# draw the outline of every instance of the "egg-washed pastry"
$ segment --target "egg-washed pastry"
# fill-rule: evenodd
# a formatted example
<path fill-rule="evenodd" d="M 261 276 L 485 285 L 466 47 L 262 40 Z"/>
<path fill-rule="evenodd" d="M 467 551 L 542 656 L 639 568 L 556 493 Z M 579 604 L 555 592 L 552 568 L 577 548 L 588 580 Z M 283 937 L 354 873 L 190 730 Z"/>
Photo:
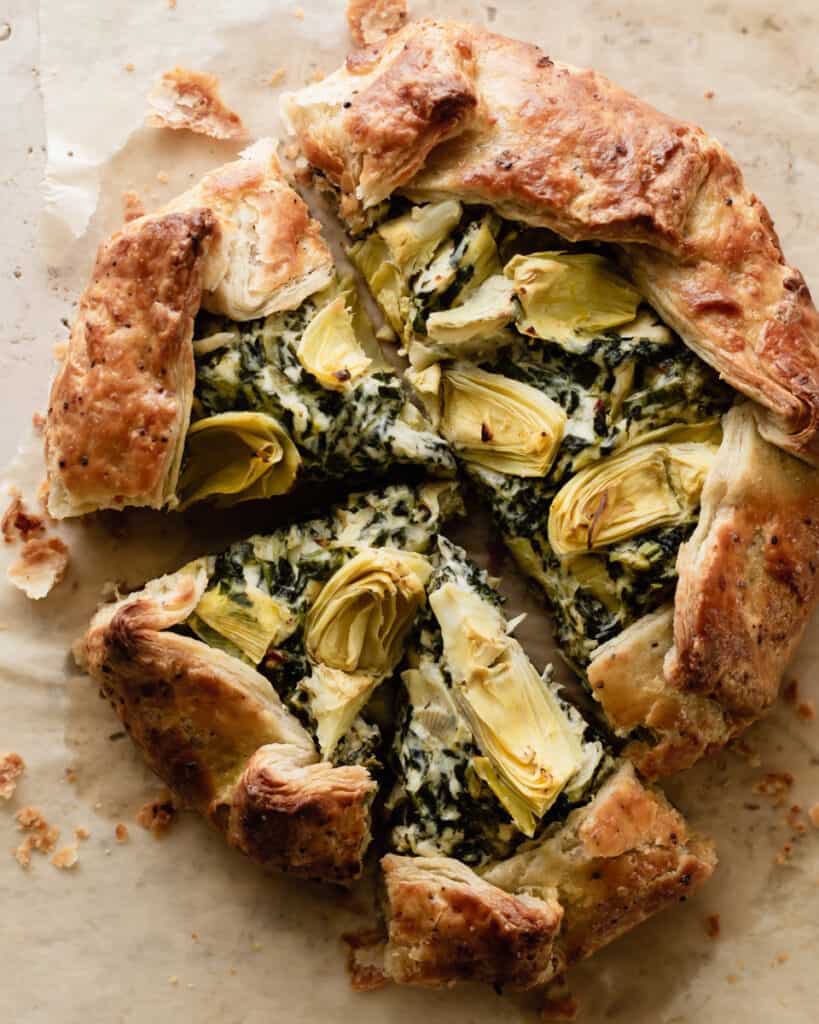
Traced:
<path fill-rule="evenodd" d="M 399 983 L 435 985 L 473 979 L 524 989 L 536 987 L 647 917 L 684 897 L 710 876 L 716 861 L 711 843 L 694 835 L 660 792 L 639 783 L 631 765 L 613 755 L 553 683 L 550 668 L 539 674 L 514 635 L 491 579 L 438 531 L 461 506 L 455 483 L 437 482 L 354 495 L 327 516 L 234 544 L 220 555 L 201 558 L 98 611 L 81 645 L 85 664 L 151 766 L 186 805 L 197 810 L 225 834 L 228 843 L 266 866 L 337 883 L 359 877 L 369 848 L 382 862 L 385 921 L 383 975 Z"/>
<path fill-rule="evenodd" d="M 52 387 L 45 433 L 50 513 L 58 518 L 127 505 L 180 509 L 203 499 L 222 505 L 289 493 L 299 481 L 373 477 L 400 463 L 418 465 L 437 475 L 452 474 L 452 455 L 406 397 L 400 380 L 385 364 L 353 285 L 339 279 L 318 225 L 297 193 L 287 184 L 271 146 L 256 144 L 243 158 L 207 174 L 197 185 L 156 213 L 134 219 L 100 246 L 90 283 L 81 297 L 65 358 Z"/>
<path fill-rule="evenodd" d="M 489 506 L 515 560 L 546 594 L 561 652 L 586 682 L 641 771 L 650 776 L 675 772 L 735 736 L 769 707 L 818 596 L 815 554 L 819 540 L 819 319 L 801 275 L 786 264 L 767 213 L 721 146 L 698 129 L 669 119 L 594 72 L 558 63 L 536 47 L 452 22 L 421 21 L 407 26 L 376 49 L 354 54 L 341 70 L 283 99 L 283 110 L 320 187 L 334 194 L 354 240 L 350 254 L 410 358 L 409 376 L 428 414 Z"/>

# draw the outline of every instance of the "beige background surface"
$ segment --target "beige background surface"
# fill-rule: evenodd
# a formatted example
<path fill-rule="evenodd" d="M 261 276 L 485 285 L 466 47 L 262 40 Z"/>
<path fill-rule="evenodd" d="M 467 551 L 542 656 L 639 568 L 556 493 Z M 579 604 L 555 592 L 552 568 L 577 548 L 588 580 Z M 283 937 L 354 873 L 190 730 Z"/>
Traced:
<path fill-rule="evenodd" d="M 326 889 L 262 876 L 194 819 L 185 819 L 160 843 L 133 823 L 137 808 L 158 790 L 89 683 L 73 671 L 65 649 L 86 622 L 106 579 L 139 580 L 174 565 L 203 544 L 200 534 L 176 521 L 132 515 L 65 530 L 74 558 L 68 577 L 46 601 L 34 605 L 0 584 L 0 750 L 18 750 L 29 764 L 14 801 L 0 808 L 0 1020 L 37 1024 L 47 1021 L 255 1024 L 263 1021 L 330 1022 L 534 1020 L 530 1008 L 474 987 L 436 994 L 396 989 L 356 996 L 347 986 L 338 936 L 361 922 L 361 900 Z M 38 441 L 30 436 L 30 414 L 45 405 L 52 352 L 100 236 L 117 225 L 121 188 L 135 186 L 151 207 L 186 185 L 189 175 L 230 156 L 230 149 L 180 135 L 169 138 L 141 127 L 144 91 L 155 73 L 179 62 L 214 71 L 255 134 L 276 132 L 276 94 L 262 79 L 281 65 L 288 69 L 286 88 L 299 86 L 316 66 L 332 69 L 348 46 L 340 3 L 179 0 L 173 11 L 166 1 L 9 0 L 0 16 L 12 32 L 0 45 L 0 115 L 4 139 L 0 188 L 4 256 L 0 278 L 0 462 L 25 449 L 8 473 L 33 491 L 39 479 Z M 819 799 L 819 723 L 803 721 L 785 704 L 747 736 L 754 754 L 725 754 L 673 783 L 673 796 L 699 827 L 716 835 L 722 862 L 712 883 L 685 906 L 653 920 L 576 971 L 573 982 L 588 1024 L 715 1024 L 726 1019 L 804 1024 L 815 1020 L 819 1001 L 819 831 L 799 836 L 785 818 L 792 803 L 806 808 Z M 794 0 L 781 15 L 760 0 L 668 4 L 659 0 L 496 3 L 414 4 L 412 10 L 467 17 L 539 42 L 561 60 L 593 65 L 667 111 L 697 121 L 716 134 L 741 161 L 751 184 L 771 209 L 789 256 L 819 288 L 816 240 L 819 229 L 819 8 L 814 0 Z M 38 854 L 25 874 L 8 852 L 19 840 L 13 811 L 26 804 L 38 805 L 69 841 L 76 824 L 91 831 L 74 872 L 59 872 Z M 544 624 L 533 603 L 508 572 L 509 611 L 532 610 L 520 634 L 545 659 Z M 814 628 L 792 669 L 804 696 L 818 699 L 819 631 Z M 752 791 L 766 771 L 791 771 L 796 781 L 784 807 Z M 721 938 L 707 939 L 704 918 L 721 914 Z M 119 846 L 113 837 L 117 821 L 129 824 L 131 841 Z M 787 864 L 774 862 L 785 842 L 794 842 Z M 477 554 L 486 548 L 481 531 L 470 535 Z M 64 780 L 68 766 L 76 768 L 76 784 Z"/>

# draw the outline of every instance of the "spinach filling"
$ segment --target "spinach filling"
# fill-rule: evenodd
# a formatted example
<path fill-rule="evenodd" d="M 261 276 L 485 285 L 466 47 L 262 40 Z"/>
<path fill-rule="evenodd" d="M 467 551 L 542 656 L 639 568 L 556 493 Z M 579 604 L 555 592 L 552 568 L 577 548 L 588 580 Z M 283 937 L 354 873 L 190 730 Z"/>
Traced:
<path fill-rule="evenodd" d="M 401 335 L 412 365 L 409 375 L 433 422 L 452 443 L 461 466 L 490 507 L 494 519 L 517 563 L 544 591 L 555 620 L 556 639 L 568 661 L 581 674 L 596 647 L 673 596 L 677 551 L 697 523 L 699 493 L 684 469 L 686 488 L 681 489 L 676 456 L 688 458 L 687 444 L 705 445 L 697 456 L 702 464 L 719 442 L 719 418 L 733 404 L 734 392 L 667 327 L 607 258 L 606 247 L 596 243 L 571 244 L 544 229 L 504 221 L 491 211 L 450 201 L 417 206 L 399 198 L 381 211 L 382 219 L 350 252 L 394 329 Z M 556 552 L 550 540 L 550 515 L 557 495 L 582 471 L 590 473 L 626 451 L 654 444 L 665 468 L 652 470 L 646 450 L 598 495 L 585 524 L 590 542 L 583 550 Z M 647 515 L 644 527 L 610 531 L 610 541 L 594 543 L 593 533 L 601 516 L 612 516 L 612 505 L 633 471 L 656 476 L 674 513 Z M 544 440 L 537 449 L 531 439 L 540 432 Z"/>

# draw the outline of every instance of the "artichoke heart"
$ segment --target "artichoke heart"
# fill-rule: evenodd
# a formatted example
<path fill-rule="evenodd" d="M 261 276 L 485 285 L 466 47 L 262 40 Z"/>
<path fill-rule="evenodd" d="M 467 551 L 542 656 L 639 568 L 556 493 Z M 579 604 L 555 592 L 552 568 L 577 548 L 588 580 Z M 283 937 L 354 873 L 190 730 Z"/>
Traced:
<path fill-rule="evenodd" d="M 310 698 L 310 711 L 316 723 L 316 736 L 322 756 L 326 759 L 330 758 L 339 741 L 347 732 L 380 680 L 366 673 L 350 673 L 318 663 L 313 668 L 311 675 L 303 680 L 302 685 Z"/>
<path fill-rule="evenodd" d="M 348 673 L 363 673 L 382 677 L 394 670 L 403 652 L 403 642 L 417 612 L 425 602 L 425 585 L 431 573 L 431 565 L 423 555 L 385 547 L 364 550 L 350 560 L 326 582 L 308 613 L 305 632 L 306 649 L 311 661 Z"/>
<path fill-rule="evenodd" d="M 345 390 L 368 371 L 372 361 L 366 354 L 357 340 L 350 313 L 346 308 L 344 296 L 340 295 L 314 316 L 305 331 L 298 346 L 297 355 L 301 365 L 326 388 L 336 390 Z"/>
<path fill-rule="evenodd" d="M 408 213 L 378 225 L 377 233 L 386 243 L 391 261 L 408 278 L 427 265 L 440 245 L 460 221 L 462 212 L 461 204 L 455 200 L 445 200 L 440 202 L 413 207 Z"/>
<path fill-rule="evenodd" d="M 634 320 L 641 300 L 640 293 L 619 273 L 611 262 L 600 255 L 590 253 L 572 254 L 557 251 L 514 256 L 503 269 L 512 282 L 523 309 L 523 318 L 517 322 L 522 333 L 556 342 L 570 351 L 583 352 L 589 339 L 602 332 Z"/>
<path fill-rule="evenodd" d="M 516 316 L 517 308 L 514 298 L 515 294 L 513 283 L 499 273 L 488 278 L 468 297 L 464 303 L 451 309 L 432 313 L 427 320 L 427 333 L 434 341 L 458 347 L 462 351 L 473 351 L 465 344 L 495 337 Z"/>
<path fill-rule="evenodd" d="M 391 328 L 400 335 L 404 328 L 404 317 L 408 304 L 408 295 L 400 271 L 390 260 L 390 254 L 386 242 L 376 232 L 352 246 L 349 251 L 350 258 L 355 266 L 364 277 L 376 301 L 383 312 Z"/>
<path fill-rule="evenodd" d="M 200 623 L 222 636 L 241 651 L 254 666 L 260 663 L 270 646 L 279 644 L 294 632 L 296 622 L 291 610 L 268 594 L 251 585 L 236 593 L 227 592 L 220 587 L 214 587 L 203 594 L 188 622 L 194 632 L 200 633 Z"/>
<path fill-rule="evenodd" d="M 473 731 L 478 746 L 490 765 L 477 761 L 474 769 L 492 788 L 525 835 L 533 836 L 536 820 L 543 816 L 584 762 L 580 738 L 550 688 L 544 683 L 517 640 L 507 635 L 507 625 L 499 609 L 476 593 L 449 581 L 431 593 L 429 602 L 442 630 L 445 657 L 452 676 L 454 695 Z"/>
<path fill-rule="evenodd" d="M 207 498 L 213 498 L 216 504 L 224 507 L 243 501 L 286 493 L 292 488 L 300 468 L 301 458 L 291 438 L 275 418 L 263 413 L 245 411 L 222 413 L 196 421 L 188 431 L 184 466 L 179 485 L 180 508 Z"/>
<path fill-rule="evenodd" d="M 560 489 L 551 506 L 548 527 L 549 544 L 560 558 L 606 547 L 652 529 L 682 522 L 689 518 L 698 505 L 705 478 L 716 456 L 718 445 L 713 443 L 684 442 L 680 443 L 651 443 L 640 445 L 589 466 L 571 479 Z"/>
<path fill-rule="evenodd" d="M 525 477 L 544 477 L 550 468 L 562 441 L 567 418 L 561 407 L 546 395 L 529 385 L 504 376 L 477 369 L 459 369 L 444 370 L 442 374 L 442 409 L 440 421 L 440 431 L 465 460 L 495 471 Z"/>

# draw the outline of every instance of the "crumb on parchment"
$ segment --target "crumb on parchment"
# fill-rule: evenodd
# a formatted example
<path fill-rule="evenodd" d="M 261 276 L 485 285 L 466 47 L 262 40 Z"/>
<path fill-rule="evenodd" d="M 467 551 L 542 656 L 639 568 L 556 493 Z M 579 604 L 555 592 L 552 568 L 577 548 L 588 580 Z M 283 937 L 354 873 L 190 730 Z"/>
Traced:
<path fill-rule="evenodd" d="M 115 828 L 115 837 L 118 844 L 123 844 L 129 841 L 129 832 L 127 826 L 122 823 L 118 823 Z"/>
<path fill-rule="evenodd" d="M 814 701 L 810 699 L 806 699 L 797 705 L 797 714 L 803 721 L 811 721 L 815 719 L 816 713 Z"/>
<path fill-rule="evenodd" d="M 74 834 L 76 839 L 82 841 L 89 839 L 91 834 L 89 830 L 83 826 L 77 826 L 74 830 Z"/>
<path fill-rule="evenodd" d="M 383 42 L 387 37 L 401 29 L 407 20 L 408 14 L 406 0 L 348 0 L 346 13 L 349 30 L 357 46 L 369 46 Z"/>
<path fill-rule="evenodd" d="M 220 94 L 218 77 L 211 74 L 177 66 L 161 75 L 149 94 L 148 101 L 150 109 L 145 123 L 153 127 L 164 127 L 176 130 L 184 129 L 220 140 L 245 140 L 248 134 L 240 117 L 224 103 Z"/>
<path fill-rule="evenodd" d="M 286 69 L 283 67 L 279 67 L 268 76 L 265 80 L 265 84 L 275 87 L 283 82 L 286 76 Z"/>
<path fill-rule="evenodd" d="M 141 827 L 153 833 L 155 837 L 159 838 L 165 834 L 173 824 L 177 815 L 177 810 L 173 796 L 169 791 L 165 789 L 156 799 L 146 802 L 136 815 L 136 821 Z"/>
<path fill-rule="evenodd" d="M 78 862 L 78 849 L 76 845 L 67 845 L 62 847 L 53 854 L 51 858 L 51 864 L 58 868 L 65 870 L 74 868 Z"/>
<path fill-rule="evenodd" d="M 706 934 L 709 939 L 716 939 L 720 937 L 721 930 L 720 913 L 709 914 L 705 919 L 705 926 Z"/>
<path fill-rule="evenodd" d="M 779 798 L 783 797 L 791 788 L 795 779 L 792 774 L 788 772 L 769 772 L 753 785 L 753 792 L 760 795 Z"/>
<path fill-rule="evenodd" d="M 53 588 L 63 579 L 69 563 L 69 552 L 64 542 L 56 536 L 48 538 L 35 538 L 25 542 L 18 557 L 7 569 L 7 579 L 20 589 L 31 599 L 38 600 L 47 596 Z"/>
<path fill-rule="evenodd" d="M 15 486 L 9 489 L 10 502 L 0 522 L 4 543 L 9 544 L 19 540 L 24 542 L 33 537 L 40 536 L 45 532 L 45 526 L 42 518 L 29 512 L 24 502 L 20 492 Z"/>
<path fill-rule="evenodd" d="M 142 201 L 138 193 L 134 189 L 129 189 L 122 192 L 122 201 L 124 220 L 126 224 L 145 215 L 145 209 Z"/>
<path fill-rule="evenodd" d="M 35 411 L 32 415 L 32 428 L 38 433 L 42 433 L 46 423 L 46 419 L 44 415 L 38 411 Z"/>
<path fill-rule="evenodd" d="M 25 769 L 24 759 L 17 752 L 10 752 L 0 756 L 0 798 L 9 801 L 14 794 L 19 779 Z"/>
<path fill-rule="evenodd" d="M 60 829 L 55 826 L 50 826 L 39 809 L 31 806 L 26 806 L 17 811 L 15 818 L 18 830 L 27 833 L 23 840 L 16 849 L 12 851 L 15 858 L 23 868 L 28 868 L 31 861 L 31 853 L 35 851 L 45 854 L 50 853 L 55 847 L 60 834 Z"/>

